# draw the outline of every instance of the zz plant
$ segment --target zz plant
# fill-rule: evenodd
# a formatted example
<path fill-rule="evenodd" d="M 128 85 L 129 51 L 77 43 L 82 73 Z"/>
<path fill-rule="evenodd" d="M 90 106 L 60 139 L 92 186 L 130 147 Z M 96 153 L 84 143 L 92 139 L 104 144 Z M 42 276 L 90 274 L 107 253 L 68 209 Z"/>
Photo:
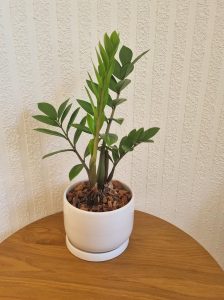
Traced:
<path fill-rule="evenodd" d="M 127 100 L 121 97 L 121 92 L 129 85 L 131 81 L 128 77 L 134 69 L 135 65 L 140 58 L 148 52 L 148 50 L 142 53 L 134 59 L 132 50 L 123 45 L 119 51 L 119 58 L 116 59 L 120 43 L 119 35 L 115 30 L 109 37 L 107 33 L 104 36 L 104 43 L 99 42 L 98 48 L 96 52 L 98 62 L 98 66 L 93 65 L 95 76 L 95 81 L 89 73 L 85 89 L 87 94 L 88 100 L 77 99 L 79 106 L 71 113 L 72 104 L 67 100 L 61 104 L 57 111 L 51 104 L 44 102 L 38 103 L 38 108 L 44 114 L 32 116 L 37 120 L 54 127 L 58 129 L 57 131 L 43 128 L 37 128 L 34 130 L 47 134 L 57 136 L 66 140 L 69 144 L 69 148 L 53 152 L 42 157 L 45 158 L 62 152 L 71 151 L 75 153 L 80 162 L 72 168 L 69 174 L 70 181 L 76 177 L 84 167 L 88 176 L 90 187 L 96 187 L 100 190 L 103 190 L 106 184 L 112 180 L 116 166 L 127 153 L 134 150 L 135 147 L 142 143 L 153 143 L 152 137 L 158 132 L 159 128 L 155 127 L 144 130 L 144 128 L 134 129 L 125 136 L 118 142 L 118 136 L 110 132 L 112 123 L 115 122 L 121 125 L 124 121 L 123 118 L 115 118 L 116 107 L 122 104 Z M 77 148 L 78 143 L 80 136 L 84 133 L 88 134 L 90 138 L 85 151 L 84 155 L 81 155 Z M 85 115 L 79 123 L 75 122 L 76 118 L 80 111 L 80 107 L 84 110 Z M 106 107 L 110 107 L 110 116 L 106 115 Z M 67 118 L 67 124 L 64 123 Z M 66 117 L 70 114 L 70 118 Z M 88 156 L 90 157 L 87 163 Z"/>

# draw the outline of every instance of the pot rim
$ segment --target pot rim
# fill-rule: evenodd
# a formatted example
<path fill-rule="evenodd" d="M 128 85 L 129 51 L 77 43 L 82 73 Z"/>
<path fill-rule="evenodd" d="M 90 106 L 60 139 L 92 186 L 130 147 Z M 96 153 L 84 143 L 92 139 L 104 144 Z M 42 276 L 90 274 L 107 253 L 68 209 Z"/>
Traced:
<path fill-rule="evenodd" d="M 123 183 L 122 181 L 118 180 L 120 182 L 124 185 L 124 187 L 131 191 L 132 196 L 131 200 L 125 205 L 122 207 L 118 209 L 110 211 L 102 212 L 94 212 L 82 210 L 72 205 L 67 199 L 67 193 L 71 187 L 82 182 L 87 181 L 85 180 L 79 180 L 81 181 L 74 182 L 69 184 L 66 188 L 64 192 L 63 197 L 64 203 L 68 204 L 71 208 L 72 209 L 78 213 L 82 214 L 95 215 L 102 215 L 106 214 L 110 215 L 115 214 L 129 208 L 134 202 L 134 196 L 132 191 L 128 185 Z"/>

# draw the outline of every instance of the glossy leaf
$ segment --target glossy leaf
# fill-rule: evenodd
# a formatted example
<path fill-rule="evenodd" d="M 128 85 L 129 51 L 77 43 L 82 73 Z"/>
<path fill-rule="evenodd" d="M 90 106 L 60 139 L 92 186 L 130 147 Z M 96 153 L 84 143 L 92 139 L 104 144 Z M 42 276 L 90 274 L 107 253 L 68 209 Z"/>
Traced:
<path fill-rule="evenodd" d="M 114 121 L 120 125 L 123 123 L 124 119 L 125 118 L 112 118 L 113 122 Z"/>
<path fill-rule="evenodd" d="M 43 123 L 54 126 L 58 127 L 58 123 L 54 120 L 45 115 L 36 115 L 34 116 L 33 117 L 33 118 Z"/>
<path fill-rule="evenodd" d="M 86 101 L 77 99 L 77 101 L 82 108 L 88 113 L 92 115 L 94 115 L 93 109 L 90 103 Z"/>
<path fill-rule="evenodd" d="M 93 133 L 95 132 L 95 125 L 94 120 L 88 113 L 87 118 L 87 123 L 89 128 L 92 134 Z"/>
<path fill-rule="evenodd" d="M 138 56 L 133 60 L 132 64 L 134 64 L 142 57 L 150 50 L 147 50 L 145 51 Z"/>
<path fill-rule="evenodd" d="M 112 109 L 113 105 L 113 101 L 110 95 L 108 95 L 107 105 L 111 107 Z"/>
<path fill-rule="evenodd" d="M 58 112 L 58 121 L 60 119 L 66 107 L 68 102 L 70 99 L 68 99 L 62 103 L 59 107 Z"/>
<path fill-rule="evenodd" d="M 111 152 L 112 150 L 112 155 L 114 162 L 117 162 L 119 159 L 119 152 L 117 147 L 116 147 L 112 148 Z"/>
<path fill-rule="evenodd" d="M 94 141 L 95 140 L 91 139 L 88 144 L 85 150 L 84 156 L 85 158 L 93 152 L 93 145 Z"/>
<path fill-rule="evenodd" d="M 128 134 L 129 139 L 133 142 L 131 143 L 135 144 L 136 143 L 138 134 L 137 135 L 137 131 L 138 130 L 134 129 Z"/>
<path fill-rule="evenodd" d="M 94 64 L 93 63 L 94 70 L 98 83 L 99 87 L 102 88 L 103 84 L 102 79 L 99 73 Z"/>
<path fill-rule="evenodd" d="M 135 136 L 136 142 L 134 143 L 140 143 L 141 142 L 141 138 L 144 133 L 144 128 L 141 128 L 137 130 Z"/>
<path fill-rule="evenodd" d="M 45 114 L 51 118 L 55 120 L 57 119 L 57 112 L 54 107 L 54 106 L 50 104 L 45 102 L 40 102 L 42 103 L 38 103 L 38 107 L 40 111 L 41 111 Z"/>
<path fill-rule="evenodd" d="M 64 138 L 64 135 L 56 131 L 53 131 L 48 129 L 40 128 L 35 128 L 37 129 L 33 129 L 39 132 L 51 135 L 62 137 Z"/>
<path fill-rule="evenodd" d="M 135 66 L 131 63 L 128 63 L 122 67 L 120 72 L 120 76 L 121 78 L 119 79 L 124 79 L 126 77 L 133 71 L 134 67 Z"/>
<path fill-rule="evenodd" d="M 107 145 L 110 146 L 115 143 L 117 142 L 118 138 L 119 137 L 115 134 L 110 133 L 106 134 L 102 134 L 101 136 Z"/>
<path fill-rule="evenodd" d="M 62 124 L 69 112 L 71 108 L 72 104 L 69 104 L 65 110 L 64 111 L 61 117 L 61 124 Z"/>
<path fill-rule="evenodd" d="M 66 128 L 67 134 L 72 125 L 78 113 L 80 108 L 77 108 L 72 114 L 67 125 L 67 130 Z"/>
<path fill-rule="evenodd" d="M 149 128 L 149 129 L 145 131 L 141 138 L 141 140 L 145 142 L 152 138 L 159 130 L 161 128 L 155 127 L 151 128 Z"/>
<path fill-rule="evenodd" d="M 121 72 L 122 68 L 118 61 L 116 59 L 115 62 L 113 75 L 119 79 L 122 80 L 123 79 L 121 75 Z"/>
<path fill-rule="evenodd" d="M 127 65 L 129 66 L 126 68 L 125 78 L 126 77 L 134 70 L 134 65 L 135 64 L 131 63 Z"/>
<path fill-rule="evenodd" d="M 131 80 L 129 79 L 125 79 L 117 83 L 116 89 L 118 93 L 119 92 L 120 93 L 129 83 L 130 85 Z"/>
<path fill-rule="evenodd" d="M 110 82 L 109 87 L 112 91 L 117 92 L 117 83 L 115 78 L 113 77 L 115 76 L 112 76 Z"/>
<path fill-rule="evenodd" d="M 79 130 L 80 130 L 86 133 L 91 134 L 92 133 L 89 128 L 80 124 L 73 124 L 72 126 L 78 129 Z"/>
<path fill-rule="evenodd" d="M 74 135 L 74 140 L 73 141 L 75 146 L 78 141 L 82 132 L 82 130 L 78 129 L 77 129 Z M 85 117 L 81 120 L 80 125 L 84 126 L 86 122 L 86 117 Z"/>
<path fill-rule="evenodd" d="M 113 31 L 110 37 L 110 39 L 113 44 L 115 48 L 116 51 L 119 44 L 120 40 L 119 38 L 119 34 L 115 31 Z"/>
<path fill-rule="evenodd" d="M 107 32 L 104 36 L 104 45 L 107 53 L 111 56 L 113 52 L 113 45 L 108 35 L 107 36 Z"/>
<path fill-rule="evenodd" d="M 127 64 L 127 63 L 131 62 L 133 54 L 131 49 L 125 46 L 123 46 L 120 51 L 119 53 L 119 57 L 122 64 L 123 65 Z"/>
<path fill-rule="evenodd" d="M 87 84 L 89 88 L 96 97 L 98 99 L 99 96 L 98 89 L 99 88 L 97 83 L 96 83 L 91 80 L 86 80 Z"/>
<path fill-rule="evenodd" d="M 105 66 L 101 57 L 98 51 L 97 50 L 96 48 L 96 52 L 99 66 L 98 64 L 98 70 L 100 75 L 103 76 L 104 76 L 105 72 Z"/>
<path fill-rule="evenodd" d="M 87 87 L 85 87 L 85 89 L 89 98 L 92 108 L 94 112 L 94 115 L 96 110 L 95 108 L 93 100 L 89 91 Z"/>
<path fill-rule="evenodd" d="M 108 67 L 109 63 L 109 58 L 107 53 L 100 42 L 99 43 L 99 48 L 101 56 L 106 68 Z"/>
<path fill-rule="evenodd" d="M 130 147 L 127 146 L 127 136 L 126 136 L 122 138 L 119 145 L 119 151 L 121 156 L 122 156 L 127 152 L 129 151 Z"/>
<path fill-rule="evenodd" d="M 82 170 L 83 169 L 83 165 L 81 164 L 79 164 L 75 166 L 70 170 L 69 175 L 69 179 L 71 180 L 75 178 Z"/>
<path fill-rule="evenodd" d="M 59 150 L 45 155 L 41 158 L 44 159 L 51 156 L 55 155 L 59 153 L 66 152 L 71 152 L 74 150 L 70 149 L 62 149 L 64 150 Z"/>
<path fill-rule="evenodd" d="M 115 106 L 117 106 L 125 102 L 126 100 L 127 102 L 127 99 L 121 98 L 117 99 L 116 99 L 112 101 L 112 105 Z"/>

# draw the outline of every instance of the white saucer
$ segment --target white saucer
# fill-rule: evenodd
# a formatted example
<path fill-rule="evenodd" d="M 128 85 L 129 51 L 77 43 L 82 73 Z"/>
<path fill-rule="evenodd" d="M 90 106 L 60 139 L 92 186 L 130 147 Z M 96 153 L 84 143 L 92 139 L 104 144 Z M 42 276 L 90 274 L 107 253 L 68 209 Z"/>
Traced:
<path fill-rule="evenodd" d="M 83 251 L 73 246 L 66 235 L 66 244 L 68 249 L 72 254 L 81 259 L 88 261 L 96 262 L 105 261 L 112 259 L 118 256 L 122 253 L 123 253 L 126 248 L 127 248 L 129 241 L 129 239 L 127 240 L 121 245 L 117 248 L 111 251 L 107 252 L 98 253 L 88 252 Z"/>

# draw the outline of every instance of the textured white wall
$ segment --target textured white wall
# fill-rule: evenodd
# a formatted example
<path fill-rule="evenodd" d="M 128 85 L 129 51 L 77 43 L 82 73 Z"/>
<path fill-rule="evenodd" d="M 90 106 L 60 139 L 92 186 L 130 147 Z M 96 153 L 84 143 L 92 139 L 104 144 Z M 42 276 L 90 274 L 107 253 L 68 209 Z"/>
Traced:
<path fill-rule="evenodd" d="M 62 147 L 62 141 L 54 137 L 42 136 L 32 130 L 38 123 L 30 117 L 37 112 L 36 103 L 42 101 L 49 101 L 57 105 L 68 96 L 80 97 L 84 95 L 83 86 L 87 71 L 91 69 L 91 58 L 94 54 L 94 47 L 104 32 L 116 29 L 120 32 L 122 40 L 133 49 L 136 55 L 149 47 L 151 52 L 138 64 L 132 77 L 133 81 L 126 94 L 130 100 L 121 108 L 118 115 L 126 120 L 121 130 L 117 124 L 115 131 L 124 134 L 134 127 L 160 126 L 161 130 L 155 140 L 155 144 L 142 146 L 124 160 L 117 171 L 117 176 L 132 186 L 136 196 L 137 208 L 156 215 L 177 225 L 195 238 L 224 266 L 224 103 L 223 99 L 224 85 L 224 1 L 165 0 L 161 1 L 103 0 L 82 0 L 78 1 L 66 0 L 10 0 L 0 0 L 0 181 L 0 241 L 19 228 L 37 219 L 60 210 L 62 206 L 61 194 L 68 181 L 67 176 L 70 167 L 78 161 L 73 155 L 67 154 L 41 161 L 41 155 Z"/>

